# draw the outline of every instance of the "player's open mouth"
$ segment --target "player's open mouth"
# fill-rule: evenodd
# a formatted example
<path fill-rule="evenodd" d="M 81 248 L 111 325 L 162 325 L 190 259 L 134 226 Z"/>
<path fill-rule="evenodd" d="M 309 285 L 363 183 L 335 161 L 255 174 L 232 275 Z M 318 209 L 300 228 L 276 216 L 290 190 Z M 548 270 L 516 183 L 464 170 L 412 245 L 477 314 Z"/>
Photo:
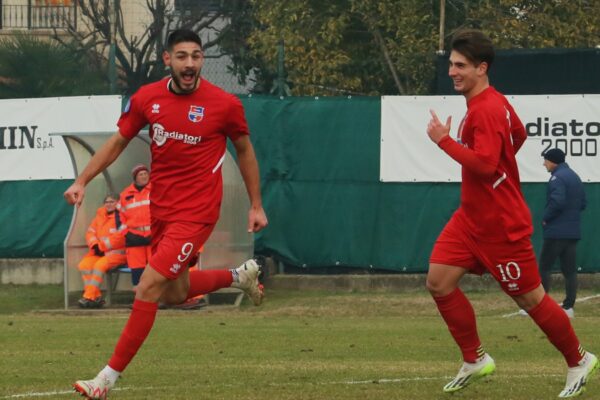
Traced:
<path fill-rule="evenodd" d="M 195 82 L 195 80 L 196 74 L 192 71 L 186 71 L 181 74 L 182 79 L 183 83 L 187 84 L 191 84 Z"/>

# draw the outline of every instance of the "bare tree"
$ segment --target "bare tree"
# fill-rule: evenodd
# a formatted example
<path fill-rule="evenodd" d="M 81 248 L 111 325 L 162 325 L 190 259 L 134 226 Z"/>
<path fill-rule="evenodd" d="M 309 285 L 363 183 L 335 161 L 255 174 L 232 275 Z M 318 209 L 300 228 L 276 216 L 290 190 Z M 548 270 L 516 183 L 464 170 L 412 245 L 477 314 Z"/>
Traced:
<path fill-rule="evenodd" d="M 99 62 L 107 62 L 108 51 L 114 39 L 116 61 L 120 79 L 120 84 L 127 93 L 133 93 L 139 86 L 164 76 L 165 70 L 161 55 L 164 49 L 165 36 L 173 30 L 180 28 L 188 28 L 208 38 L 203 45 L 205 51 L 219 44 L 227 35 L 231 35 L 232 26 L 230 22 L 234 13 L 241 7 L 241 0 L 219 1 L 199 1 L 181 2 L 188 5 L 176 8 L 173 0 L 145 0 L 148 13 L 148 24 L 139 36 L 128 34 L 120 0 L 76 0 L 80 18 L 76 25 L 70 20 L 67 24 L 67 37 L 54 30 L 54 38 L 65 45 L 76 46 L 83 51 L 91 51 L 97 54 Z M 111 15 L 115 15 L 116 21 L 111 21 Z M 114 35 L 112 31 L 113 25 L 115 30 Z"/>

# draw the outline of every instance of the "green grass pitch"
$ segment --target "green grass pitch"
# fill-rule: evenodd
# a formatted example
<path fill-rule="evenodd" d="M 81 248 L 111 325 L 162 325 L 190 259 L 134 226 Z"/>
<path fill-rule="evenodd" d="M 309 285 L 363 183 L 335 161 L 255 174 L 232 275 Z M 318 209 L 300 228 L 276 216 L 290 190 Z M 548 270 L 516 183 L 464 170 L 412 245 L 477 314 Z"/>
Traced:
<path fill-rule="evenodd" d="M 246 299 L 240 309 L 206 308 L 196 311 L 160 311 L 154 328 L 142 349 L 124 373 L 109 399 L 193 399 L 222 400 L 397 399 L 482 399 L 554 399 L 563 387 L 566 369 L 563 359 L 528 317 L 502 317 L 517 310 L 510 300 L 498 290 L 468 292 L 477 314 L 481 338 L 486 350 L 497 360 L 496 374 L 453 395 L 442 394 L 442 387 L 457 371 L 461 363 L 459 352 L 425 290 L 396 293 L 336 293 L 317 291 L 280 291 L 267 289 L 267 299 L 262 307 L 252 307 Z M 69 386 L 77 379 L 91 379 L 108 360 L 128 315 L 126 310 L 78 313 L 31 311 L 32 308 L 61 308 L 62 292 L 59 286 L 0 287 L 0 399 L 79 399 Z M 577 305 L 574 325 L 583 345 L 600 354 L 600 296 Z M 597 375 L 589 384 L 582 399 L 600 399 L 600 379 Z M 583 291 L 579 297 L 595 295 Z"/>

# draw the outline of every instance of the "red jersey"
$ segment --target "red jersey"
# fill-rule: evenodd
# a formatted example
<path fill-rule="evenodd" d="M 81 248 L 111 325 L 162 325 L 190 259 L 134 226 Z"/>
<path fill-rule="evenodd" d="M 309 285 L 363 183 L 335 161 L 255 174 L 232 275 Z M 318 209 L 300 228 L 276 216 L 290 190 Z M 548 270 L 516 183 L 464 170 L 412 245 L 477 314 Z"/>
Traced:
<path fill-rule="evenodd" d="M 478 240 L 490 242 L 515 241 L 532 234 L 533 230 L 530 212 L 521 191 L 519 173 L 515 156 L 527 136 L 524 126 L 506 98 L 492 87 L 488 88 L 467 102 L 467 113 L 459 126 L 458 142 L 446 137 L 439 142 L 439 146 L 462 165 L 461 203 L 456 215 L 467 227 Z"/>
<path fill-rule="evenodd" d="M 152 217 L 166 221 L 184 221 L 213 224 L 218 220 L 222 195 L 222 183 L 221 166 L 225 158 L 227 137 L 233 140 L 249 133 L 242 105 L 238 98 L 226 92 L 204 79 L 201 80 L 198 88 L 190 94 L 176 94 L 170 90 L 170 77 L 157 82 L 143 86 L 132 96 L 118 122 L 120 134 L 129 139 L 133 138 L 144 126 L 149 125 L 151 144 L 151 174 L 152 190 L 150 196 Z"/>

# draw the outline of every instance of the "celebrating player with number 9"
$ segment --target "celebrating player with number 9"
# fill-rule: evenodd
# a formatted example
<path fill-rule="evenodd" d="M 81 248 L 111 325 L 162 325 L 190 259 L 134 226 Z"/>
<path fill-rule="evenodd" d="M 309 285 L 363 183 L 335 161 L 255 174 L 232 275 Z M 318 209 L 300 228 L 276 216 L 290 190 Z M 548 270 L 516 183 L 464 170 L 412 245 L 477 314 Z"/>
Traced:
<path fill-rule="evenodd" d="M 210 290 L 232 285 L 245 291 L 257 306 L 262 301 L 262 292 L 258 283 L 259 267 L 254 260 L 249 260 L 237 269 L 188 272 L 188 265 L 208 238 L 218 220 L 222 195 L 221 167 L 226 154 L 226 141 L 230 139 L 236 149 L 238 163 L 250 200 L 247 230 L 255 233 L 267 226 L 267 219 L 262 206 L 258 165 L 250 139 L 242 105 L 239 99 L 199 77 L 204 59 L 201 40 L 196 33 L 188 30 L 176 30 L 170 34 L 163 60 L 172 72 L 170 77 L 142 87 L 132 97 L 118 123 L 119 131 L 96 153 L 82 173 L 65 193 L 65 198 L 72 204 L 80 204 L 83 199 L 85 185 L 95 176 L 110 165 L 144 126 L 150 125 L 152 165 L 151 172 L 152 191 L 150 195 L 152 257 L 138 284 L 131 314 L 107 366 L 93 380 L 79 380 L 74 385 L 75 390 L 89 399 L 104 399 L 119 376 L 136 354 L 153 326 L 159 301 L 169 304 L 177 304 Z"/>

